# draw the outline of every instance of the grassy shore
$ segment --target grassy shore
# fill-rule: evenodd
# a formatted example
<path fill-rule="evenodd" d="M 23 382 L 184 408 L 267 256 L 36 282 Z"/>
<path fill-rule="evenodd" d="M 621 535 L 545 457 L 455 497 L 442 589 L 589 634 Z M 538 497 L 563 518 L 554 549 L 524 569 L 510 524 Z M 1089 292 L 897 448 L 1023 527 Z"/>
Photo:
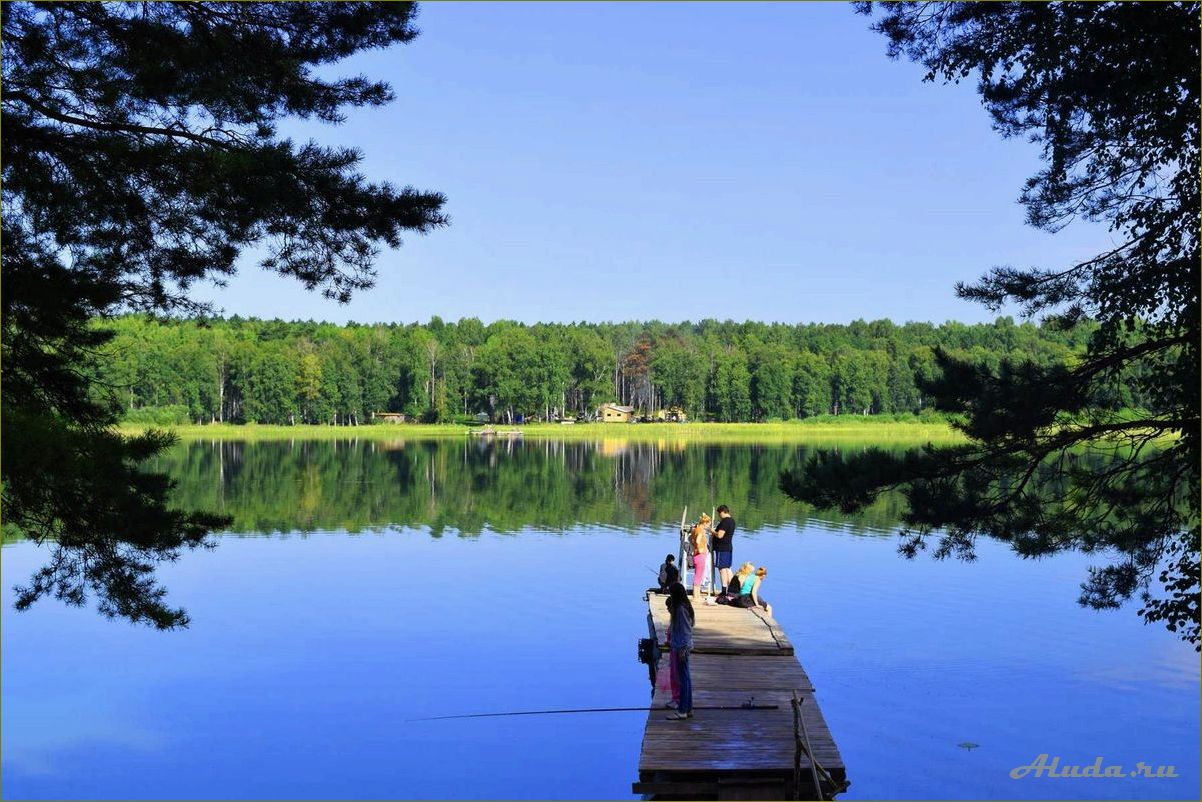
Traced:
<path fill-rule="evenodd" d="M 853 416 L 830 416 L 821 418 L 777 423 L 651 423 L 639 424 L 595 423 L 571 424 L 537 423 L 518 426 L 495 425 L 498 431 L 517 430 L 526 438 L 575 440 L 619 440 L 649 442 L 662 441 L 716 443 L 797 443 L 831 441 L 898 443 L 953 442 L 964 438 L 943 421 L 885 420 Z M 377 440 L 453 438 L 467 437 L 471 427 L 453 424 L 381 424 L 352 427 L 316 425 L 256 425 L 209 424 L 166 427 L 185 440 L 209 439 L 259 441 L 296 439 L 319 440 L 360 438 Z M 124 424 L 121 429 L 128 434 L 147 429 L 144 425 Z"/>

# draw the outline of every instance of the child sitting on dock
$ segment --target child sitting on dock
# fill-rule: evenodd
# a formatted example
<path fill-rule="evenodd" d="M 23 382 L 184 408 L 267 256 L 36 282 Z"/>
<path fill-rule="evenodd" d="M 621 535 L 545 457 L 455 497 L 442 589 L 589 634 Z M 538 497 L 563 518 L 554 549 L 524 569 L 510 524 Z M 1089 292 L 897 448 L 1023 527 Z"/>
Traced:
<path fill-rule="evenodd" d="M 675 556 L 671 554 L 667 554 L 664 562 L 660 567 L 658 575 L 658 593 L 662 594 L 666 594 L 671 585 L 679 581 L 680 575 L 679 570 L 675 564 Z"/>
<path fill-rule="evenodd" d="M 772 616 L 772 606 L 759 593 L 763 580 L 767 575 L 766 567 L 761 566 L 755 570 L 754 574 L 750 574 L 740 580 L 739 593 L 737 600 L 731 603 L 746 608 L 762 607 L 768 615 Z M 744 567 L 751 564 L 747 563 Z"/>
<path fill-rule="evenodd" d="M 724 593 L 715 598 L 715 602 L 719 604 L 737 604 L 740 597 L 740 592 L 744 583 L 749 581 L 749 577 L 753 576 L 755 569 L 754 563 L 750 562 L 745 562 L 732 577 Z"/>

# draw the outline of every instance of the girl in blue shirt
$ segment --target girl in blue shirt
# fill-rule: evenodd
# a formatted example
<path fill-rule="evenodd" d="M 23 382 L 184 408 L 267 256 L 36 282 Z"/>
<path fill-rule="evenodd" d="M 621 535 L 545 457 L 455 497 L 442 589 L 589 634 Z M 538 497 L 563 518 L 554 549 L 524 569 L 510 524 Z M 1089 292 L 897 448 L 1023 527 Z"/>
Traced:
<path fill-rule="evenodd" d="M 695 613 L 684 585 L 678 582 L 670 586 L 667 605 L 670 615 L 668 638 L 670 650 L 670 657 L 675 683 L 673 697 L 678 700 L 677 709 L 667 717 L 671 720 L 683 720 L 692 717 L 693 704 L 689 657 L 693 644 L 692 633 L 695 620 Z"/>

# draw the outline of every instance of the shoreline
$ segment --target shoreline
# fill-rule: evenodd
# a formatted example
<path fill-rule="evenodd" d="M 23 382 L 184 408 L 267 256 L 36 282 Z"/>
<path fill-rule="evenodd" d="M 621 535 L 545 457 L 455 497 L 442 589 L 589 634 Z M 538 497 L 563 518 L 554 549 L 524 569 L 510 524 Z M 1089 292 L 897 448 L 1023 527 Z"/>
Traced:
<path fill-rule="evenodd" d="M 920 443 L 929 441 L 958 442 L 967 439 L 944 421 L 886 421 L 824 418 L 815 420 L 774 423 L 590 423 L 570 424 L 540 423 L 513 425 L 493 424 L 499 432 L 518 431 L 523 438 L 546 440 L 613 440 L 650 442 L 663 441 L 709 443 L 804 443 L 813 441 L 852 440 Z M 124 423 L 117 428 L 122 434 L 137 434 L 152 428 L 164 429 L 178 435 L 181 441 L 210 440 L 243 441 L 300 439 L 305 440 L 347 440 L 442 439 L 467 438 L 469 432 L 480 428 L 456 424 L 368 424 L 359 426 L 250 424 L 197 424 L 161 427 Z"/>

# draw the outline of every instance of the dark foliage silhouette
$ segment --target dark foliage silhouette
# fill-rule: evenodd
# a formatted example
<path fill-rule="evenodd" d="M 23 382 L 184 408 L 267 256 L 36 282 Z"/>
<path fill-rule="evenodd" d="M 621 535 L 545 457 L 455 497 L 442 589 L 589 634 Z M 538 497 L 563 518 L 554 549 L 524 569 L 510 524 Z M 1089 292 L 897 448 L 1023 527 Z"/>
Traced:
<path fill-rule="evenodd" d="M 1108 224 L 1116 246 L 1081 263 L 1050 269 L 993 268 L 978 283 L 958 285 L 958 294 L 996 309 L 1008 302 L 1065 329 L 1088 319 L 1097 325 L 1082 359 L 1067 365 L 1042 365 L 1011 359 L 992 369 L 940 353 L 938 375 L 919 382 L 940 409 L 960 414 L 970 446 L 928 449 L 921 457 L 815 455 L 806 469 L 784 473 L 781 487 L 794 498 L 852 510 L 884 488 L 902 487 L 910 504 L 905 554 L 917 552 L 935 527 L 945 530 L 936 554 L 970 556 L 974 536 L 982 533 L 1011 540 L 1020 554 L 1034 556 L 1071 548 L 1101 552 L 1107 561 L 1084 582 L 1081 603 L 1109 609 L 1140 593 L 1143 617 L 1199 644 L 1199 610 L 1199 5 L 1195 3 L 893 3 L 881 5 L 874 27 L 886 36 L 891 57 L 904 56 L 928 68 L 926 80 L 958 81 L 976 75 L 982 101 L 1002 136 L 1025 136 L 1042 146 L 1043 166 L 1026 182 L 1021 197 L 1031 225 L 1054 232 L 1078 217 Z M 1119 459 L 1102 471 L 1082 467 L 1081 448 L 1106 450 Z M 1146 409 L 1133 415 L 1116 399 L 1133 390 L 1146 400 Z"/>
<path fill-rule="evenodd" d="M 264 255 L 262 265 L 340 301 L 371 285 L 376 250 L 398 245 L 404 231 L 423 232 L 444 224 L 442 195 L 370 182 L 356 171 L 359 152 L 279 138 L 275 125 L 285 115 L 338 122 L 345 107 L 385 104 L 392 96 L 388 85 L 361 77 L 326 81 L 316 71 L 358 51 L 412 40 L 415 6 L 405 3 L 8 3 L 0 5 L 3 26 L 2 93 L 3 230 L 2 383 L 3 495 L 5 523 L 30 538 L 52 543 L 53 558 L 19 593 L 18 608 L 48 594 L 81 605 L 91 589 L 102 612 L 167 628 L 187 623 L 184 611 L 166 605 L 153 566 L 199 544 L 221 517 L 169 508 L 170 481 L 138 468 L 171 440 L 155 433 L 127 440 L 114 432 L 117 404 L 92 380 L 96 352 L 111 336 L 94 323 L 121 311 L 204 311 L 186 294 L 192 282 L 230 276 L 241 253 L 254 244 Z"/>

